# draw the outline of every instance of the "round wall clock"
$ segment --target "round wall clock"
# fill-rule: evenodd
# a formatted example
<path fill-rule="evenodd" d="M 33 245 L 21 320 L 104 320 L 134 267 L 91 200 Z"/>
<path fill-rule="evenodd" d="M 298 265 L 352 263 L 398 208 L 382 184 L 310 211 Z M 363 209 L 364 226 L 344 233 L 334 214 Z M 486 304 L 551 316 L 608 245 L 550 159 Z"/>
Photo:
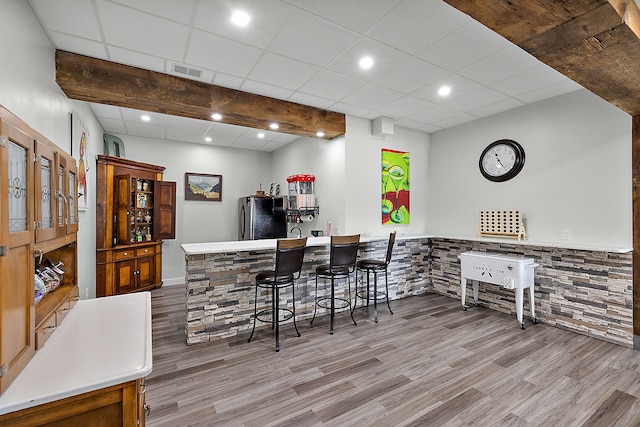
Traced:
<path fill-rule="evenodd" d="M 479 167 L 482 174 L 486 179 L 496 182 L 502 182 L 514 178 L 522 169 L 525 162 L 525 152 L 521 145 L 515 141 L 507 139 L 502 139 L 489 144 L 483 151 L 479 159 Z"/>

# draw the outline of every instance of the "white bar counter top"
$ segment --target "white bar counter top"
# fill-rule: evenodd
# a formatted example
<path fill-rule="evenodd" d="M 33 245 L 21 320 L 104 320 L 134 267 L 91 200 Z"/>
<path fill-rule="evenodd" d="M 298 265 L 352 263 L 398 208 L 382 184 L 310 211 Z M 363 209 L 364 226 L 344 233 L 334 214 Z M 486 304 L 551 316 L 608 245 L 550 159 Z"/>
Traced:
<path fill-rule="evenodd" d="M 181 246 L 186 255 L 191 255 L 217 253 L 265 250 L 276 249 L 278 239 L 262 239 L 258 240 L 231 241 L 221 242 L 211 242 L 182 244 Z M 321 237 L 307 237 L 307 246 L 321 246 L 330 244 L 330 236 L 325 236 Z M 360 243 L 389 240 L 389 234 L 377 236 L 360 236 Z M 395 240 L 422 238 L 428 238 L 433 236 L 421 235 L 398 235 Z"/>
<path fill-rule="evenodd" d="M 138 379 L 147 376 L 152 370 L 151 315 L 151 297 L 149 291 L 140 293 L 121 295 L 78 301 L 43 347 L 38 350 L 28 364 L 4 393 L 0 397 L 0 415 Z"/>

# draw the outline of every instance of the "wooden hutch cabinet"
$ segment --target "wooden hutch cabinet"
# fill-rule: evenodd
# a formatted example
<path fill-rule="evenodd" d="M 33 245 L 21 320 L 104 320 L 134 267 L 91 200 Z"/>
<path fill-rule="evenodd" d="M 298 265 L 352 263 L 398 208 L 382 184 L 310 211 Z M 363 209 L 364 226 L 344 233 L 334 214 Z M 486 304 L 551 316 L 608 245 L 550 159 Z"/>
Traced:
<path fill-rule="evenodd" d="M 77 270 L 77 171 L 74 159 L 6 109 L 0 106 L 0 395 L 8 387 L 57 327 L 78 299 Z M 43 269 L 51 264 L 64 271 L 60 280 L 53 280 L 48 283 L 50 287 L 36 297 L 34 278 L 37 269 Z"/>
<path fill-rule="evenodd" d="M 165 167 L 130 160 L 113 156 L 99 155 L 97 161 L 96 246 L 97 253 L 96 294 L 99 297 L 153 289 L 162 286 L 162 240 L 175 238 L 175 215 L 176 183 L 161 180 Z"/>

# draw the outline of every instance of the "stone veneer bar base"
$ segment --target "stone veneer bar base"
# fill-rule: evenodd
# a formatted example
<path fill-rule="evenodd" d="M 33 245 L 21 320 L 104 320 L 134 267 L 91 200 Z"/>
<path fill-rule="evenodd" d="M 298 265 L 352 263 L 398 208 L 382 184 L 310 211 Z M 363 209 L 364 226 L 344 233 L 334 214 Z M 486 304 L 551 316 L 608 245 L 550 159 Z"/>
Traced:
<path fill-rule="evenodd" d="M 581 250 L 530 245 L 433 238 L 431 248 L 431 291 L 460 299 L 460 264 L 458 254 L 471 250 L 515 254 L 533 258 L 540 265 L 535 270 L 535 295 L 536 315 L 540 322 L 594 337 L 606 341 L 633 348 L 632 267 L 632 252 L 621 253 L 602 251 Z M 479 292 L 480 306 L 515 315 L 515 293 L 495 285 L 480 283 Z M 525 291 L 525 324 L 530 325 L 529 298 Z M 468 284 L 468 305 L 472 301 Z"/>
<path fill-rule="evenodd" d="M 500 242 L 437 238 L 397 239 L 389 272 L 389 283 L 391 298 L 396 299 L 429 291 L 460 299 L 460 266 L 458 255 L 462 252 L 474 250 L 522 255 L 533 258 L 539 265 L 535 271 L 536 314 L 540 322 L 624 346 L 633 348 L 632 315 L 632 252 L 619 253 L 615 252 L 582 250 Z M 186 255 L 186 333 L 187 344 L 212 341 L 248 331 L 252 326 L 253 304 L 255 288 L 251 285 L 258 271 L 272 269 L 274 262 L 274 250 Z M 298 320 L 309 319 L 313 316 L 315 297 L 315 267 L 329 260 L 328 246 L 307 247 L 302 274 L 296 282 L 296 312 Z M 514 315 L 514 327 L 518 327 L 515 318 L 515 293 L 495 285 L 481 283 L 479 290 L 479 305 Z M 384 259 L 387 241 L 361 243 L 359 258 Z M 282 296 L 281 306 L 291 306 L 291 291 L 285 291 Z M 530 326 L 528 292 L 525 292 L 525 323 Z M 346 284 L 340 281 L 336 293 L 346 297 Z M 324 295 L 327 291 L 321 280 L 317 294 Z M 259 295 L 258 306 L 264 303 L 265 295 Z"/>
<path fill-rule="evenodd" d="M 273 269 L 276 250 L 261 250 L 191 255 L 186 255 L 186 326 L 187 344 L 206 342 L 233 336 L 251 329 L 253 325 L 253 317 L 255 288 L 252 284 L 256 274 L 260 271 Z M 429 277 L 429 239 L 397 240 L 389 270 L 389 290 L 392 300 L 426 291 Z M 315 268 L 329 260 L 329 250 L 328 246 L 307 246 L 303 269 L 295 284 L 296 320 L 312 319 L 315 303 Z M 360 258 L 385 259 L 387 240 L 375 242 L 361 243 L 359 253 Z M 337 281 L 336 296 L 347 297 L 347 287 L 345 281 Z M 281 306 L 292 307 L 291 291 L 287 289 L 282 294 Z M 321 296 L 329 293 L 329 282 L 319 281 L 317 293 Z M 263 303 L 267 293 L 258 295 L 258 310 Z M 320 315 L 326 314 L 326 310 L 318 308 Z M 352 282 L 351 293 L 353 298 L 354 286 Z"/>

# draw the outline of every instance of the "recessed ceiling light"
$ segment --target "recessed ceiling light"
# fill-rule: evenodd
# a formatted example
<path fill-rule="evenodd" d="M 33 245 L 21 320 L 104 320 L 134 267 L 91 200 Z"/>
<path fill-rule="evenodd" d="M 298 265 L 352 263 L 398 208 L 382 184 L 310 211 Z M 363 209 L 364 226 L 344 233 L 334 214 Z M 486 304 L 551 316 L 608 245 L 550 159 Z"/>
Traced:
<path fill-rule="evenodd" d="M 257 138 L 261 139 L 264 138 L 265 134 L 261 132 L 262 133 L 258 133 L 257 136 Z"/>
<path fill-rule="evenodd" d="M 321 131 L 318 131 L 316 134 L 317 137 L 321 138 L 325 136 L 325 133 Z"/>
<path fill-rule="evenodd" d="M 212 138 L 208 136 L 206 138 L 205 136 L 205 141 L 207 142 L 211 142 L 212 140 Z"/>
<path fill-rule="evenodd" d="M 448 96 L 451 92 L 451 87 L 449 86 L 443 86 L 438 90 L 438 94 L 441 96 Z"/>
<path fill-rule="evenodd" d="M 141 120 L 147 122 L 151 120 L 150 116 L 146 115 L 142 115 L 141 118 Z"/>
<path fill-rule="evenodd" d="M 218 121 L 222 119 L 222 115 L 218 113 L 213 113 L 211 116 L 212 119 Z"/>
<path fill-rule="evenodd" d="M 269 125 L 270 129 L 275 130 L 279 128 L 279 125 L 276 123 L 272 123 Z"/>
<path fill-rule="evenodd" d="M 360 68 L 365 69 L 365 70 L 371 68 L 373 65 L 373 60 L 371 57 L 367 56 L 360 58 L 359 64 Z"/>
<path fill-rule="evenodd" d="M 240 27 L 244 27 L 248 25 L 251 19 L 250 15 L 247 13 L 241 10 L 236 10 L 238 11 L 234 11 L 231 17 L 231 22 Z"/>

